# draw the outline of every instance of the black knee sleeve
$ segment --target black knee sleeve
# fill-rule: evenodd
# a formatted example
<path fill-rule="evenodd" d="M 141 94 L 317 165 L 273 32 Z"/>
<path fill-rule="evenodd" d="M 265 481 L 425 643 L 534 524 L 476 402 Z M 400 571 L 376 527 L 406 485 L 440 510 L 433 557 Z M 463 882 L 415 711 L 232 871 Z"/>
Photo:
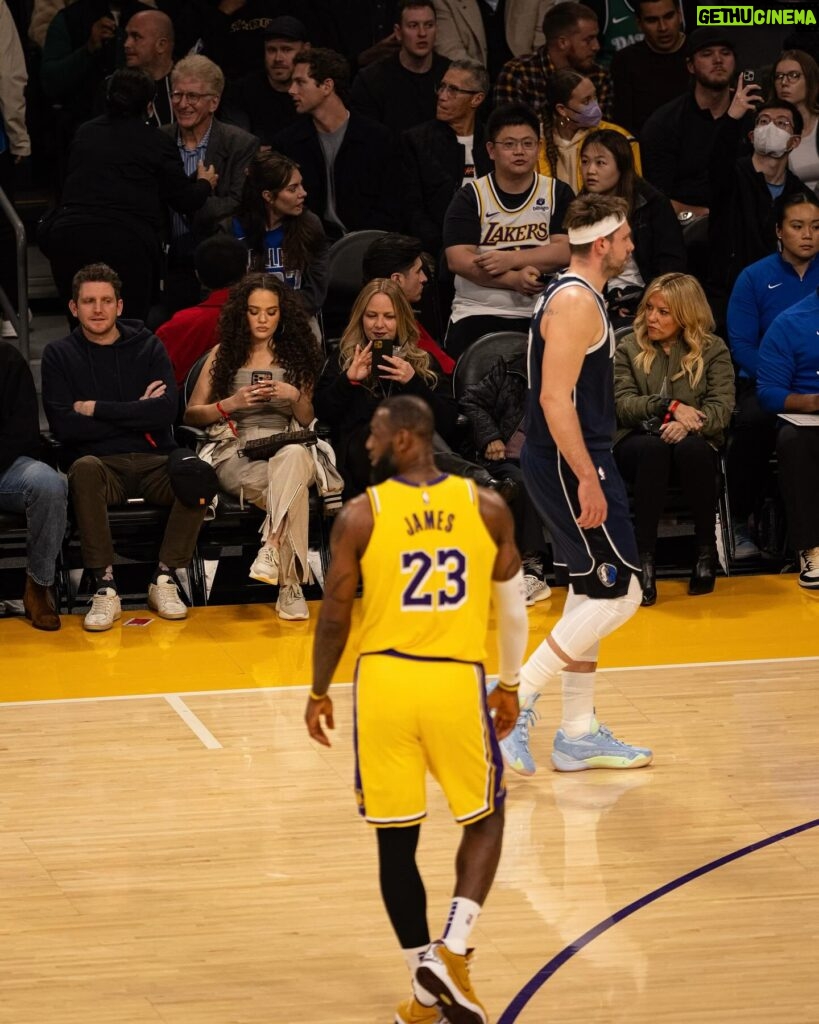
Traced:
<path fill-rule="evenodd" d="M 415 856 L 420 833 L 420 825 L 406 827 L 378 828 L 377 833 L 379 856 L 379 874 L 382 897 L 389 917 L 402 949 L 412 949 L 429 944 L 430 940 L 426 914 L 426 893 L 416 862 Z"/>

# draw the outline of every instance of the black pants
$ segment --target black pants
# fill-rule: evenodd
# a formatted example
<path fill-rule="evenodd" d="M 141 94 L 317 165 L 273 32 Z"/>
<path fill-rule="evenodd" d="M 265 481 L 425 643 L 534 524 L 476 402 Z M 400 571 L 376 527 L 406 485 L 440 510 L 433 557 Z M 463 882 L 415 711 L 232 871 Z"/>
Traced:
<path fill-rule="evenodd" d="M 18 301 L 18 281 L 16 251 L 16 241 L 13 228 L 4 213 L 0 213 L 0 284 L 13 308 L 17 311 Z M 0 186 L 10 201 L 14 203 L 14 161 L 8 149 L 0 155 Z M 3 310 L 0 319 L 6 319 L 6 314 Z"/>
<path fill-rule="evenodd" d="M 520 318 L 512 318 L 484 315 L 476 315 L 462 318 L 456 322 L 450 321 L 448 327 L 444 346 L 447 353 L 455 360 L 475 341 L 484 334 L 499 331 L 516 331 L 527 333 L 530 325 L 530 317 Z"/>
<path fill-rule="evenodd" d="M 717 497 L 717 453 L 701 436 L 689 435 L 677 444 L 667 443 L 657 436 L 633 432 L 619 442 L 613 450 L 624 479 L 632 486 L 636 539 L 640 553 L 654 553 L 659 522 L 666 500 L 669 485 L 674 478 L 678 483 L 693 517 L 697 545 L 714 547 L 715 541 L 715 516 Z"/>
<path fill-rule="evenodd" d="M 511 479 L 518 483 L 518 493 L 509 503 L 515 526 L 515 538 L 517 547 L 522 555 L 543 553 L 548 545 L 543 524 L 531 498 L 528 493 L 519 461 L 506 459 L 495 461 L 483 461 L 493 477 L 500 480 Z"/>
<path fill-rule="evenodd" d="M 816 498 L 816 483 L 819 478 L 819 427 L 799 427 L 785 422 L 779 429 L 776 445 L 780 488 L 785 505 L 790 543 L 798 551 L 819 546 L 819 503 Z"/>
<path fill-rule="evenodd" d="M 755 385 L 751 380 L 737 380 L 737 401 L 726 458 L 726 466 L 732 513 L 737 522 L 741 522 L 757 511 L 765 497 L 770 493 L 771 475 L 770 460 L 776 446 L 777 415 L 765 411 L 760 407 Z"/>

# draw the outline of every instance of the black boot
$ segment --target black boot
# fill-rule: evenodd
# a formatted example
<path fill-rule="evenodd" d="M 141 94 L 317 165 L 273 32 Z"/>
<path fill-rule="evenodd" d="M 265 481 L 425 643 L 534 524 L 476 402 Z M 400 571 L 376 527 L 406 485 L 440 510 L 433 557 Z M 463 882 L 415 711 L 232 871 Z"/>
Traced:
<path fill-rule="evenodd" d="M 642 606 L 651 606 L 655 604 L 657 599 L 656 584 L 656 569 L 654 555 L 653 553 L 643 552 L 640 556 L 642 575 L 642 584 L 643 594 L 641 602 Z"/>
<path fill-rule="evenodd" d="M 717 558 L 716 550 L 710 546 L 699 546 L 697 550 L 697 559 L 691 574 L 688 591 L 689 595 L 701 595 L 713 592 L 715 585 Z"/>

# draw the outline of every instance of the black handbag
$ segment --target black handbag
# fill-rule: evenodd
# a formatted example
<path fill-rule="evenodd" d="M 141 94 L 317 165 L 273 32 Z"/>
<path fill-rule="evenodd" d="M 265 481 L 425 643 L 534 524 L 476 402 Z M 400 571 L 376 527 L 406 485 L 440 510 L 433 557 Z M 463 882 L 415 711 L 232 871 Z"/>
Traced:
<path fill-rule="evenodd" d="M 252 461 L 267 460 L 283 447 L 290 444 L 301 444 L 307 446 L 314 446 L 317 442 L 317 436 L 315 431 L 308 429 L 290 431 L 283 431 L 245 442 L 244 446 L 238 449 L 237 454 Z"/>

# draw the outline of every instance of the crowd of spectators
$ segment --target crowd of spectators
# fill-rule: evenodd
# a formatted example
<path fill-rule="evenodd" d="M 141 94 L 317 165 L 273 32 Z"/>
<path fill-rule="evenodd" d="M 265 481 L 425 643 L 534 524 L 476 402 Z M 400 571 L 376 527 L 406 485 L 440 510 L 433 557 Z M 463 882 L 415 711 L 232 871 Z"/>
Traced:
<path fill-rule="evenodd" d="M 675 0 L 635 0 L 634 5 L 523 0 L 59 0 L 0 0 L 0 187 L 11 200 L 28 164 L 54 198 L 36 233 L 74 330 L 43 357 L 44 400 L 51 426 L 76 457 L 68 479 L 77 516 L 98 529 L 104 504 L 138 486 L 123 455 L 144 457 L 162 480 L 151 487 L 186 528 L 162 550 L 150 600 L 166 617 L 182 617 L 174 573 L 187 559 L 199 507 L 186 507 L 170 486 L 171 424 L 181 414 L 176 390 L 195 361 L 212 350 L 185 417 L 219 433 L 218 482 L 265 508 L 264 542 L 251 574 L 282 585 L 281 617 L 302 619 L 306 560 L 306 503 L 280 508 L 279 479 L 300 495 L 317 479 L 314 459 L 286 450 L 248 476 L 233 450 L 250 433 L 309 424 L 314 413 L 330 428 L 347 495 L 367 485 L 366 426 L 380 395 L 407 390 L 432 404 L 442 462 L 476 473 L 501 467 L 518 484 L 515 414 L 521 367 L 513 355 L 463 407 L 476 428 L 470 455 L 449 380 L 455 363 L 485 332 L 526 329 L 544 283 L 569 262 L 563 219 L 572 197 L 583 192 L 620 196 L 627 202 L 635 252 L 605 292 L 612 323 L 624 333 L 618 352 L 618 457 L 635 489 L 643 563 L 650 579 L 660 499 L 647 500 L 646 473 L 680 477 L 697 529 L 692 594 L 713 585 L 715 452 L 727 449 L 737 558 L 759 556 L 757 532 L 771 455 L 776 451 L 791 545 L 800 556 L 800 585 L 819 589 L 819 524 L 800 496 L 799 480 L 816 468 L 816 297 L 819 238 L 819 72 L 816 35 L 799 31 L 750 67 L 740 64 L 733 35 L 718 27 L 693 27 L 692 8 Z M 332 243 L 368 228 L 388 233 L 366 259 L 361 291 L 340 341 L 323 336 Z M 109 628 L 118 611 L 107 540 L 83 550 L 101 596 L 88 628 Z M 13 339 L 17 292 L 13 234 L 0 216 L 0 286 L 5 294 L 2 335 Z M 0 483 L 35 451 L 21 411 L 18 447 L 8 447 L 16 420 L 3 408 Z M 39 564 L 30 570 L 27 601 L 42 628 L 53 628 L 53 608 L 40 592 L 54 577 Z M 540 534 L 524 504 L 517 518 L 526 553 L 541 558 Z"/>

